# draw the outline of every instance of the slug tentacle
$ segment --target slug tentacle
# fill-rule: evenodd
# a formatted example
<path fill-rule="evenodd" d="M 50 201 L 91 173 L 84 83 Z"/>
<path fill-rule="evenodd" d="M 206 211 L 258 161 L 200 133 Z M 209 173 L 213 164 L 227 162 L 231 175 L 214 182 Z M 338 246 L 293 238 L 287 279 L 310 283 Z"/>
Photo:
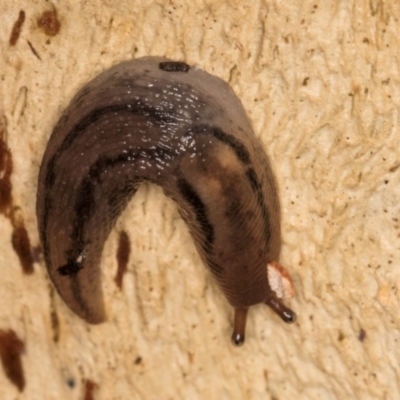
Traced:
<path fill-rule="evenodd" d="M 250 305 L 265 302 L 281 316 L 295 315 L 276 299 L 269 285 L 266 268 L 267 262 L 278 261 L 281 242 L 279 205 L 274 177 L 268 159 L 253 132 L 240 102 L 226 83 L 194 67 L 157 57 L 146 57 L 117 65 L 99 75 L 81 89 L 64 112 L 50 137 L 40 169 L 37 202 L 38 223 L 47 269 L 59 293 L 72 310 L 89 322 L 98 323 L 105 319 L 99 269 L 104 244 L 116 220 L 143 181 L 149 181 L 161 186 L 166 194 L 176 201 L 182 216 L 187 223 L 201 257 L 216 279 L 231 305 L 236 308 L 234 343 L 243 344 L 247 309 Z"/>
<path fill-rule="evenodd" d="M 237 346 L 240 346 L 244 344 L 245 338 L 245 330 L 247 318 L 248 308 L 236 308 L 234 314 L 234 328 L 232 336 L 232 343 Z"/>

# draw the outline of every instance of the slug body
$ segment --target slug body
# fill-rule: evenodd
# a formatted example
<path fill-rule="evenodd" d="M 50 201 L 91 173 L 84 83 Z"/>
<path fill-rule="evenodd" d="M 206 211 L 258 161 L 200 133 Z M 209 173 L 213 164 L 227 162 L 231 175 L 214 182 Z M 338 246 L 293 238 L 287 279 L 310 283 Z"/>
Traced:
<path fill-rule="evenodd" d="M 167 196 L 175 200 L 205 264 L 214 276 L 229 302 L 236 309 L 233 339 L 236 344 L 243 344 L 247 307 L 264 302 L 274 309 L 286 322 L 292 322 L 296 316 L 278 300 L 269 285 L 266 268 L 267 262 L 278 261 L 281 243 L 279 204 L 274 177 L 267 157 L 253 132 L 241 103 L 226 83 L 197 68 L 156 57 L 146 57 L 117 65 L 99 75 L 81 89 L 73 99 L 56 126 L 47 145 L 40 171 L 37 200 L 38 223 L 47 269 L 59 293 L 71 309 L 88 322 L 99 323 L 105 319 L 99 268 L 104 244 L 116 220 L 143 181 L 149 181 L 161 186 Z"/>

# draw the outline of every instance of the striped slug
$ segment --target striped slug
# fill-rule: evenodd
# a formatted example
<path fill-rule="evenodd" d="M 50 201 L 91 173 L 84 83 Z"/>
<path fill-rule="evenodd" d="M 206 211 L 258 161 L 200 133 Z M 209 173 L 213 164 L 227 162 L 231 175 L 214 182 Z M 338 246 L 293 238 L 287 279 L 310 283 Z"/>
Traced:
<path fill-rule="evenodd" d="M 282 304 L 270 287 L 266 267 L 268 262 L 278 260 L 281 243 L 279 205 L 274 177 L 267 157 L 256 138 L 240 101 L 225 82 L 195 67 L 157 57 L 145 57 L 117 65 L 99 75 L 80 90 L 63 113 L 49 140 L 40 169 L 37 198 L 37 213 L 40 236 L 48 272 L 60 295 L 74 312 L 91 324 L 102 322 L 105 318 L 99 269 L 100 260 L 104 244 L 116 220 L 143 180 L 160 185 L 167 196 L 175 200 L 205 264 L 212 273 L 235 312 L 233 343 L 240 346 L 244 341 L 247 307 L 264 301 L 286 322 L 293 322 L 296 314 Z"/>

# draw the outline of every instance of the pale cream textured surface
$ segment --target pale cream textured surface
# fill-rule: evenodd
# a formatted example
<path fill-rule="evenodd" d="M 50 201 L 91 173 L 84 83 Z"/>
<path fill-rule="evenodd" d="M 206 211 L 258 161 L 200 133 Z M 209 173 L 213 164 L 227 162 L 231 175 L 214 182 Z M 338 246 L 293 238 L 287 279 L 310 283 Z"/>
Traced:
<path fill-rule="evenodd" d="M 95 399 L 400 399 L 400 355 L 399 312 L 400 252 L 400 126 L 399 105 L 400 3 L 395 0 L 321 1 L 293 0 L 259 1 L 163 0 L 53 2 L 63 27 L 55 38 L 47 38 L 35 23 L 42 12 L 51 8 L 49 1 L 1 1 L 0 113 L 6 116 L 9 145 L 14 158 L 15 172 L 12 178 L 14 201 L 21 207 L 33 246 L 38 244 L 35 211 L 36 180 L 47 139 L 62 110 L 82 84 L 101 71 L 122 60 L 147 55 L 160 55 L 194 64 L 230 82 L 242 102 L 272 162 L 279 184 L 283 216 L 283 245 L 281 262 L 291 273 L 296 289 L 296 297 L 286 303 L 298 313 L 298 323 L 285 325 L 263 305 L 251 308 L 245 347 L 235 349 L 230 343 L 233 312 L 201 263 L 175 205 L 154 186 L 143 186 L 116 226 L 128 230 L 132 243 L 132 253 L 122 292 L 115 285 L 117 229 L 109 237 L 103 259 L 103 281 L 109 321 L 99 326 L 89 326 L 68 310 L 56 293 L 51 298 L 51 286 L 43 265 L 36 264 L 33 276 L 24 276 L 10 242 L 11 223 L 0 215 L 0 329 L 13 328 L 26 345 L 23 361 L 27 384 L 24 393 L 19 394 L 0 369 L 0 399 L 83 399 L 83 378 L 98 383 Z M 27 14 L 19 42 L 12 48 L 7 42 L 21 7 Z M 60 320 L 59 342 L 55 342 L 49 314 L 54 307 Z M 41 62 L 30 51 L 27 40 L 37 49 Z M 367 332 L 364 342 L 357 339 L 361 328 Z M 139 355 L 143 362 L 134 364 Z M 76 387 L 67 386 L 72 379 Z"/>

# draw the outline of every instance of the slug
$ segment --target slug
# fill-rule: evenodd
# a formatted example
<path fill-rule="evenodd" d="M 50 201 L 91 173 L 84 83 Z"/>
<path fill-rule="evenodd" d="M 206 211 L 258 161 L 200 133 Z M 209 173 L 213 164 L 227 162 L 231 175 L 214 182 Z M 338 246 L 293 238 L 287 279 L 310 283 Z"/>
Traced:
<path fill-rule="evenodd" d="M 78 92 L 60 118 L 47 144 L 39 174 L 37 198 L 37 214 L 39 231 L 47 270 L 59 293 L 69 307 L 87 322 L 99 323 L 105 320 L 99 266 L 104 244 L 117 219 L 142 182 L 147 181 L 161 186 L 164 192 L 177 203 L 181 216 L 187 224 L 199 254 L 234 309 L 233 344 L 244 344 L 247 311 L 250 305 L 265 303 L 286 322 L 293 322 L 297 316 L 279 300 L 271 288 L 267 276 L 267 263 L 278 260 L 281 246 L 280 211 L 275 179 L 268 159 L 254 133 L 241 103 L 227 83 L 195 67 L 157 57 L 145 57 L 119 64 L 98 75 Z"/>

